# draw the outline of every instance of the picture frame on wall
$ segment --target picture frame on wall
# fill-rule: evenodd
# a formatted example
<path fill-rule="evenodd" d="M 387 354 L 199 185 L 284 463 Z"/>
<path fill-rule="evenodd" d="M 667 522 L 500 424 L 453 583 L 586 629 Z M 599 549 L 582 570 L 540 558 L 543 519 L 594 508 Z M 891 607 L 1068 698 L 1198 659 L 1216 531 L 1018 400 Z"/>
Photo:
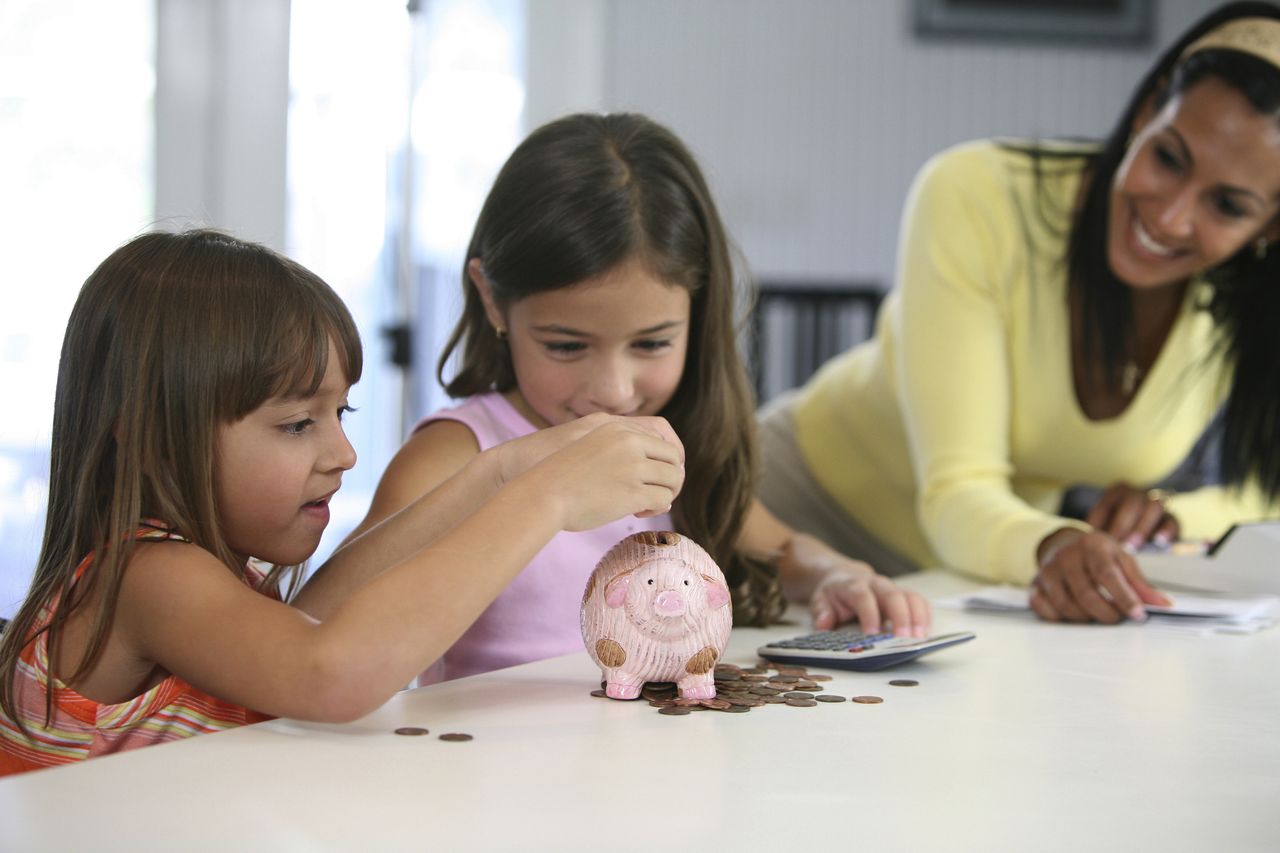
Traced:
<path fill-rule="evenodd" d="M 1153 0 L 980 0 L 914 0 L 913 13 L 914 32 L 921 38 L 933 40 L 962 39 L 1080 43 L 1102 46 L 1143 47 L 1151 42 L 1154 25 Z"/>

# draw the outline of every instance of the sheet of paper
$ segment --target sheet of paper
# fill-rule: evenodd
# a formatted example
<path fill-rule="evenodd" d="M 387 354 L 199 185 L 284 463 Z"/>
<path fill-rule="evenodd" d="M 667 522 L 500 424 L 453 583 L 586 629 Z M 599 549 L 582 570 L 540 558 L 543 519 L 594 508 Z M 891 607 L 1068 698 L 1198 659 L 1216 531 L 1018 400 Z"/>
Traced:
<path fill-rule="evenodd" d="M 1149 622 L 1155 624 L 1181 622 L 1198 630 L 1206 628 L 1237 633 L 1247 633 L 1271 626 L 1280 620 L 1280 598 L 1270 595 L 1232 596 L 1203 593 L 1165 592 L 1173 603 L 1170 607 L 1147 606 Z M 1002 585 L 986 587 L 971 593 L 938 600 L 934 604 L 965 609 L 1030 614 L 1029 593 L 1025 588 Z"/>

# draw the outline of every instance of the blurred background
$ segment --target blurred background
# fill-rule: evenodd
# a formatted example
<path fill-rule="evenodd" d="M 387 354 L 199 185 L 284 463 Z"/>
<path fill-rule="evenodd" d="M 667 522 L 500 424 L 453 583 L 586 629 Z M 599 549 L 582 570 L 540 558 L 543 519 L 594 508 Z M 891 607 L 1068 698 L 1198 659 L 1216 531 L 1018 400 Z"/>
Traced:
<path fill-rule="evenodd" d="M 349 433 L 361 459 L 332 505 L 333 520 L 317 561 L 362 517 L 382 469 L 415 419 L 447 402 L 435 378 L 435 360 L 460 307 L 460 274 L 471 226 L 495 171 L 527 131 L 565 112 L 640 110 L 671 126 L 699 158 L 748 269 L 766 293 L 751 350 L 762 401 L 802 380 L 821 359 L 860 340 L 879 293 L 892 286 L 897 224 L 908 183 L 925 158 L 950 144 L 987 135 L 1096 137 L 1106 132 L 1139 77 L 1162 46 L 1215 4 L 1208 0 L 410 0 L 0 0 L 0 380 L 10 409 L 0 421 L 0 617 L 13 615 L 24 593 L 39 549 L 47 487 L 48 445 L 58 355 L 65 323 L 81 281 L 118 245 L 144 230 L 209 224 L 275 247 L 315 270 L 339 291 L 357 318 L 366 347 L 366 375 L 353 391 Z"/>

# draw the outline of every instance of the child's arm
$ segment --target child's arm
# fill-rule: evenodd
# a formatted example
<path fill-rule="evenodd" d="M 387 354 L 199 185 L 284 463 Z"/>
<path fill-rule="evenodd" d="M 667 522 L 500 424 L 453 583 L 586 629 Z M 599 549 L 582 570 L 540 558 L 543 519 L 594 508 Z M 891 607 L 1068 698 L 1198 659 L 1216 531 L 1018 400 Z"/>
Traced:
<path fill-rule="evenodd" d="M 379 483 L 368 514 L 333 555 L 313 576 L 295 598 L 292 604 L 319 619 L 324 619 L 355 589 L 376 572 L 429 545 L 463 519 L 504 484 L 543 459 L 603 425 L 623 419 L 599 413 L 511 441 L 481 453 L 472 432 L 460 422 L 448 420 L 434 422 L 411 436 L 391 461 Z M 631 418 L 631 425 L 672 443 L 683 461 L 683 448 L 667 423 L 659 418 Z"/>
<path fill-rule="evenodd" d="M 317 570 L 293 599 L 293 605 L 318 619 L 324 619 L 373 573 L 396 563 L 439 538 L 495 493 L 504 482 L 497 454 L 482 455 L 470 430 L 456 421 L 438 421 L 415 433 L 393 458 L 378 485 L 369 512 L 324 565 Z"/>
<path fill-rule="evenodd" d="M 770 513 L 758 499 L 752 502 L 738 544 L 744 551 L 775 555 L 784 592 L 790 601 L 808 602 L 816 630 L 827 630 L 857 617 L 863 631 L 874 634 L 880 630 L 882 618 L 890 619 L 898 635 L 927 636 L 931 623 L 931 610 L 928 601 L 917 593 L 903 589 L 864 562 L 846 557 L 814 537 L 794 531 Z"/>
<path fill-rule="evenodd" d="M 270 714 L 316 720 L 341 721 L 358 718 L 376 708 L 445 651 L 550 538 L 561 529 L 586 530 L 627 514 L 665 509 L 678 493 L 682 478 L 680 449 L 637 426 L 620 421 L 604 424 L 511 481 L 428 548 L 383 571 L 370 572 L 372 579 L 354 592 L 323 622 L 249 590 L 209 554 L 193 546 L 173 543 L 143 544 L 125 574 L 113 631 L 130 658 L 154 664 L 221 698 Z"/>

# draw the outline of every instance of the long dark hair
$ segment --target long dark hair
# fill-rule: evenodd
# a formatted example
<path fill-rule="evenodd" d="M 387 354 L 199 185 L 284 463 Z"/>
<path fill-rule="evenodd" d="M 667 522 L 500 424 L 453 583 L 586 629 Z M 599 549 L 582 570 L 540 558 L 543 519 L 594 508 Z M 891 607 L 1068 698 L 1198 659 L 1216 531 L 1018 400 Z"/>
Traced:
<path fill-rule="evenodd" d="M 737 345 L 735 309 L 737 284 L 730 245 L 704 177 L 689 150 L 671 131 L 641 114 L 573 114 L 540 127 L 515 149 L 497 176 L 476 223 L 466 260 L 479 259 L 497 302 L 504 307 L 532 294 L 567 287 L 606 273 L 627 260 L 639 260 L 657 279 L 687 289 L 691 302 L 689 341 L 683 375 L 675 394 L 662 412 L 683 440 L 687 454 L 685 486 L 672 512 L 676 528 L 705 548 L 723 569 L 734 593 L 736 622 L 763 623 L 778 617 L 784 604 L 776 575 L 767 562 L 736 551 L 736 543 L 753 496 L 757 469 L 754 434 L 754 402 Z M 439 360 L 439 379 L 453 398 L 514 388 L 515 377 L 508 347 L 491 333 L 479 294 L 463 266 L 464 310 Z M 460 365 L 452 379 L 445 375 L 451 356 L 461 349 Z"/>
<path fill-rule="evenodd" d="M 214 496 L 217 428 L 241 419 L 271 397 L 284 393 L 313 394 L 323 379 L 332 339 L 348 382 L 355 383 L 362 370 L 361 344 L 354 322 L 338 296 L 313 272 L 265 247 L 210 230 L 151 234 L 137 237 L 112 253 L 86 280 L 71 312 L 61 352 L 52 425 L 49 501 L 41 551 L 29 594 L 0 644 L 0 710 L 26 731 L 13 703 L 16 665 L 22 650 L 42 632 L 48 632 L 50 676 L 71 684 L 91 669 L 101 653 L 113 620 L 121 579 L 135 547 L 132 533 L 145 518 L 159 519 L 185 539 L 213 554 L 238 575 L 243 571 L 226 540 Z M 63 629 L 69 617 L 88 601 L 96 601 L 89 645 L 70 673 L 55 672 Z M 273 567 L 264 585 L 278 592 L 284 579 L 297 576 L 296 567 Z M 79 583 L 73 582 L 77 565 L 91 553 L 95 564 Z M 43 610 L 54 607 L 50 623 L 37 628 Z"/>
<path fill-rule="evenodd" d="M 1280 117 L 1280 68 L 1254 55 L 1218 48 L 1199 50 L 1184 59 L 1181 54 L 1196 40 L 1230 20 L 1252 17 L 1280 19 L 1280 7 L 1264 2 L 1235 2 L 1222 6 L 1200 20 L 1166 50 L 1141 81 L 1107 139 L 1087 163 L 1090 181 L 1070 235 L 1067 258 L 1069 279 L 1081 296 L 1085 356 L 1100 366 L 1111 387 L 1118 387 L 1122 366 L 1130 356 L 1129 327 L 1132 319 L 1131 290 L 1112 273 L 1107 256 L 1109 195 L 1137 116 L 1146 105 L 1158 107 L 1210 76 L 1240 91 L 1260 113 Z M 1280 342 L 1274 328 L 1280 317 L 1280 251 L 1258 258 L 1251 243 L 1202 276 L 1213 286 L 1208 309 L 1216 322 L 1220 345 L 1232 367 L 1229 393 L 1224 407 L 1221 471 L 1224 482 L 1238 486 L 1254 479 L 1271 501 L 1280 500 Z"/>

